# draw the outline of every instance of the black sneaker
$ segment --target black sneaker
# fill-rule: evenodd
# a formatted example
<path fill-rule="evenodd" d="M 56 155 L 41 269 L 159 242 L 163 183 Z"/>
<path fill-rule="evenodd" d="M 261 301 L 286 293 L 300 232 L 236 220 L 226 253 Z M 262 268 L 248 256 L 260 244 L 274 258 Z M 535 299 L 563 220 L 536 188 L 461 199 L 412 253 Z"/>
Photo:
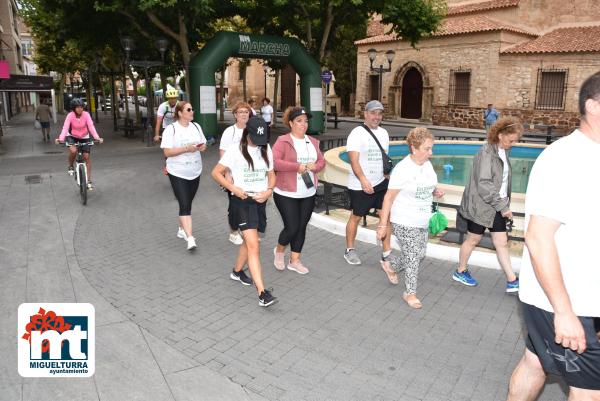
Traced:
<path fill-rule="evenodd" d="M 277 298 L 273 296 L 269 290 L 265 289 L 259 296 L 259 306 L 263 307 L 267 307 L 277 302 Z"/>
<path fill-rule="evenodd" d="M 252 285 L 253 283 L 252 279 L 245 274 L 244 270 L 239 271 L 241 272 L 236 272 L 234 269 L 230 274 L 230 278 L 233 280 L 241 282 L 243 285 L 248 286 Z"/>

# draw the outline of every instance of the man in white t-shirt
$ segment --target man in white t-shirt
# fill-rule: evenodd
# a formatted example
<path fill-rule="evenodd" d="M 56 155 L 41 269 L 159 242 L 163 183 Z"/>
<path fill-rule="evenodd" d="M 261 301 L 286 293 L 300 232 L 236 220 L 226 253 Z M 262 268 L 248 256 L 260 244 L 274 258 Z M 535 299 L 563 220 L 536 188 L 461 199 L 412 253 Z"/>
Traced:
<path fill-rule="evenodd" d="M 600 73 L 596 73 L 583 82 L 579 96 L 579 110 L 582 116 L 580 129 L 551 145 L 538 157 L 530 175 L 526 197 L 526 247 L 522 260 L 519 297 L 522 302 L 524 320 L 528 331 L 525 354 L 515 369 L 511 378 L 508 397 L 509 401 L 534 400 L 544 385 L 547 373 L 560 374 L 569 386 L 569 400 L 600 400 L 600 343 L 597 336 L 600 320 L 600 263 L 598 259 L 598 229 L 600 221 L 595 205 L 600 195 Z"/>
<path fill-rule="evenodd" d="M 383 116 L 383 106 L 378 100 L 371 100 L 366 104 L 364 114 L 364 124 L 353 129 L 348 137 L 346 147 L 351 167 L 348 178 L 348 187 L 352 210 L 346 228 L 346 250 L 343 257 L 350 265 L 360 265 L 361 261 L 355 249 L 355 241 L 359 224 L 362 218 L 368 214 L 371 209 L 375 209 L 378 214 L 382 206 L 388 183 L 388 177 L 384 177 L 382 155 L 379 145 L 364 126 L 368 127 L 375 136 L 386 154 L 389 150 L 389 136 L 387 131 L 380 126 Z M 384 254 L 391 252 L 390 240 L 391 234 L 388 226 L 388 234 L 383 241 Z M 389 224 L 379 221 L 380 226 Z"/>
<path fill-rule="evenodd" d="M 157 110 L 154 141 L 158 143 L 163 130 L 169 125 L 175 121 L 175 108 L 177 104 L 179 95 L 179 90 L 172 88 L 166 91 L 165 94 L 166 101 L 160 104 Z"/>

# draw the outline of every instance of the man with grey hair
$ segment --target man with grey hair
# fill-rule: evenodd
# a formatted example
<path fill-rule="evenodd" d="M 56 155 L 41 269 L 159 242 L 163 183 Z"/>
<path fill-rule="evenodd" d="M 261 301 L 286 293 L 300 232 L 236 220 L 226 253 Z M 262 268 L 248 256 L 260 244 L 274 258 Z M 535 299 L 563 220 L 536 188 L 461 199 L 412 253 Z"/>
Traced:
<path fill-rule="evenodd" d="M 379 214 L 388 185 L 388 177 L 384 176 L 382 148 L 387 154 L 389 150 L 389 136 L 387 131 L 380 126 L 383 116 L 384 106 L 377 100 L 371 100 L 366 104 L 364 114 L 364 123 L 354 128 L 348 136 L 346 148 L 350 162 L 351 167 L 348 178 L 348 187 L 352 210 L 346 228 L 346 250 L 343 257 L 350 265 L 360 265 L 361 261 L 355 249 L 355 241 L 359 224 L 362 218 L 368 214 L 371 209 L 375 209 Z M 388 226 L 388 233 L 383 242 L 383 251 L 382 262 L 391 254 L 390 238 L 391 234 L 388 222 L 381 222 L 377 224 Z"/>
<path fill-rule="evenodd" d="M 583 83 L 579 94 L 580 128 L 546 148 L 537 159 L 530 175 L 526 197 L 526 248 L 522 259 L 519 294 L 527 332 L 525 353 L 512 374 L 508 397 L 509 401 L 534 401 L 544 385 L 547 372 L 561 376 L 569 386 L 569 401 L 600 401 L 600 344 L 597 334 L 600 323 L 600 266 L 597 255 L 600 214 L 596 212 L 594 202 L 600 199 L 600 98 L 600 73 L 595 73 Z"/>

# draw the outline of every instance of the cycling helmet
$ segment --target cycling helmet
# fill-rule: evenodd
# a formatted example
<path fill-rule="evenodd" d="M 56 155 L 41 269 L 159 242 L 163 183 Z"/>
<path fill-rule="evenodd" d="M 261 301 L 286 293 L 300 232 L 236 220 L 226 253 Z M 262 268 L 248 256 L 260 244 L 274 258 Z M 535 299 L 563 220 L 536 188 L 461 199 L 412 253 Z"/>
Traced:
<path fill-rule="evenodd" d="M 84 107 L 84 102 L 79 98 L 73 98 L 70 103 L 71 109 L 75 109 L 77 107 Z"/>
<path fill-rule="evenodd" d="M 165 93 L 165 97 L 168 98 L 178 98 L 179 96 L 179 91 L 176 89 L 168 89 Z"/>

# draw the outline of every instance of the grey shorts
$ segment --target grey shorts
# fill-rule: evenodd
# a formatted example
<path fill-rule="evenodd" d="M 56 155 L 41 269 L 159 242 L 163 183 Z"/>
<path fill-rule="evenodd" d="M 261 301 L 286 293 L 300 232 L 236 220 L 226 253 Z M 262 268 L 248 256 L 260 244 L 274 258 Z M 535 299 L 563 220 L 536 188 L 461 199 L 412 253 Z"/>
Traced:
<path fill-rule="evenodd" d="M 545 372 L 562 376 L 568 385 L 573 387 L 592 390 L 600 390 L 600 342 L 597 336 L 597 332 L 600 328 L 600 317 L 579 317 L 584 329 L 587 347 L 585 352 L 579 354 L 555 342 L 554 314 L 522 302 L 523 314 L 528 333 L 526 340 L 526 347 L 539 358 Z"/>

